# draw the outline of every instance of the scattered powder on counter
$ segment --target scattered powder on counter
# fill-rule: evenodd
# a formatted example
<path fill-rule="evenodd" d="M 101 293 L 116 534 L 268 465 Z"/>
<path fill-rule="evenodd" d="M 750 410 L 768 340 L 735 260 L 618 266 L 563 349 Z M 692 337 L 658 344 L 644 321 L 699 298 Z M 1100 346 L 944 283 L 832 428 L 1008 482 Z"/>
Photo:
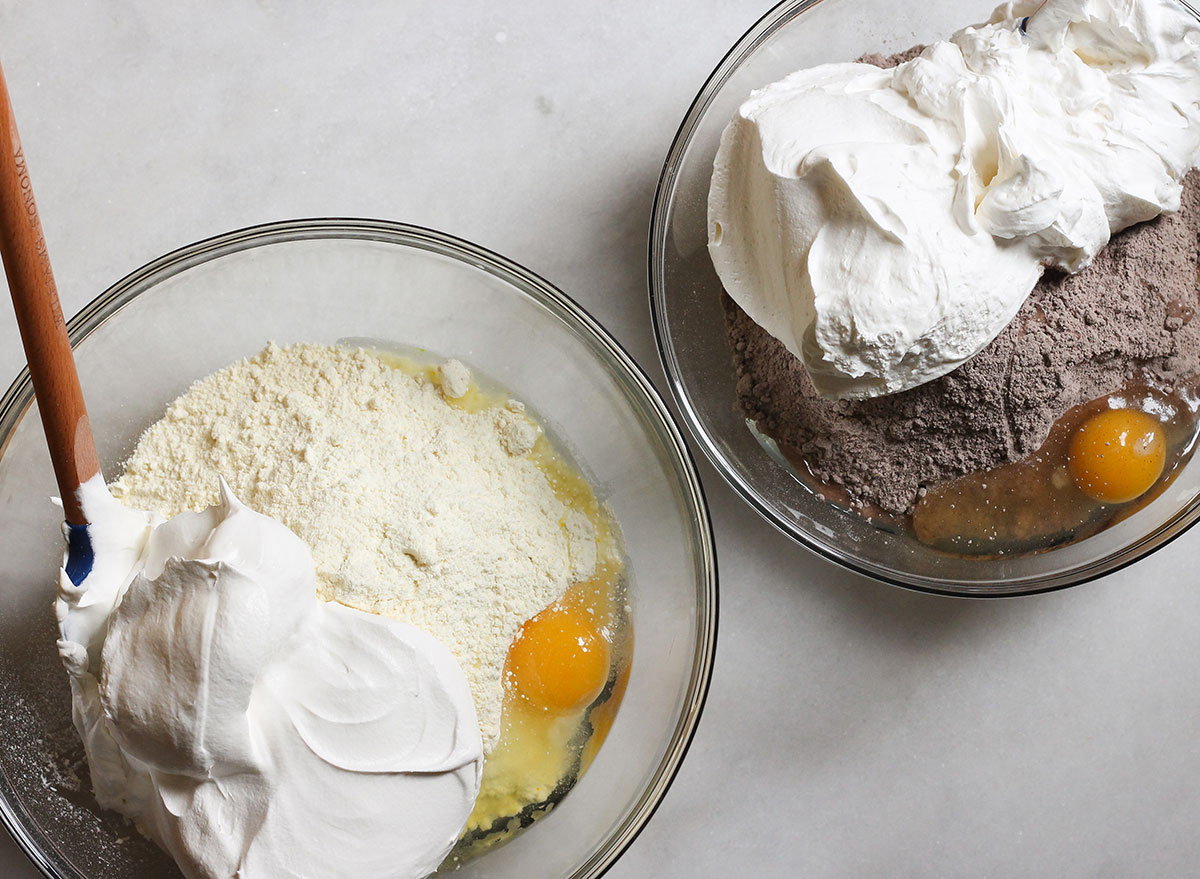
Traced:
<path fill-rule="evenodd" d="M 391 367 L 367 352 L 311 345 L 274 346 L 195 383 L 142 437 L 111 492 L 127 505 L 173 516 L 186 509 L 200 510 L 217 501 L 218 476 L 224 476 L 245 504 L 286 524 L 308 544 L 315 559 L 320 597 L 418 625 L 444 642 L 462 664 L 476 704 L 486 751 L 499 738 L 504 657 L 521 624 L 561 596 L 569 584 L 592 574 L 596 558 L 595 535 L 589 520 L 560 501 L 530 452 L 539 433 L 517 401 L 476 411 L 452 405 L 445 398 L 465 395 L 471 374 L 456 360 L 442 365 L 438 384 Z"/>
<path fill-rule="evenodd" d="M 1115 391 L 1138 376 L 1175 386 L 1200 373 L 1200 321 L 1192 321 L 1198 306 L 1198 268 L 1200 264 L 1200 171 L 1185 179 L 1182 210 L 1131 228 L 1116 236 L 1087 269 L 1075 276 L 1048 271 L 1008 327 L 970 361 L 945 376 L 905 392 L 865 400 L 839 401 L 818 397 L 800 361 L 723 294 L 727 330 L 738 378 L 737 393 L 741 409 L 769 435 L 804 458 L 816 480 L 844 487 L 853 500 L 894 513 L 908 513 L 926 487 L 973 472 L 995 468 L 1033 452 L 1043 443 L 1053 422 L 1072 407 Z M 886 59 L 869 55 L 862 59 L 885 67 L 913 56 L 920 48 Z"/>

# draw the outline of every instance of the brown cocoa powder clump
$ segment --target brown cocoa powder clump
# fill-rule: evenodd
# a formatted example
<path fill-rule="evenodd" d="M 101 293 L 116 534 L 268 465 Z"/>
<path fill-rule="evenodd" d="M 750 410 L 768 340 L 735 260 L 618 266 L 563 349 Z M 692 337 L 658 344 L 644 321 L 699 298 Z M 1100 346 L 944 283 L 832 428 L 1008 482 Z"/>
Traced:
<path fill-rule="evenodd" d="M 763 431 L 803 458 L 815 479 L 844 487 L 853 500 L 895 513 L 910 512 L 923 487 L 1004 465 L 1035 451 L 1045 440 L 1054 421 L 1074 406 L 1118 390 L 1135 378 L 1176 386 L 1200 373 L 1200 320 L 1192 320 L 1197 308 L 1200 259 L 1200 171 L 1186 178 L 1181 210 L 1126 230 L 1115 237 L 1086 270 L 1074 276 L 1048 270 L 1010 324 L 975 357 L 947 375 L 905 392 L 863 400 L 837 401 L 817 395 L 800 361 L 723 294 L 729 343 L 734 354 L 739 404 Z M 920 48 L 886 59 L 868 55 L 862 60 L 888 67 L 918 53 Z"/>

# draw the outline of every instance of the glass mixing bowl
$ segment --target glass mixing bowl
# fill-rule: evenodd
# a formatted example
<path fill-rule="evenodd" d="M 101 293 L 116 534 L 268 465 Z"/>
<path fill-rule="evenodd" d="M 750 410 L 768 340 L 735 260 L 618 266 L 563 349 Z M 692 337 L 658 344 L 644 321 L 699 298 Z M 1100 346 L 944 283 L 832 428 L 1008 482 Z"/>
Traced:
<path fill-rule="evenodd" d="M 542 416 L 612 509 L 625 534 L 635 646 L 628 688 L 614 726 L 589 771 L 553 813 L 510 843 L 463 867 L 456 875 L 468 877 L 599 877 L 648 821 L 679 767 L 698 721 L 708 684 L 715 643 L 717 587 L 710 521 L 693 462 L 663 403 L 636 364 L 591 317 L 541 278 L 501 257 L 447 235 L 389 222 L 358 220 L 313 220 L 274 224 L 225 235 L 174 252 L 129 275 L 85 308 L 69 325 L 104 472 L 114 475 L 142 431 L 193 381 L 267 344 L 368 337 L 461 358 L 517 394 Z M 0 689 L 0 818 L 44 875 L 58 879 L 139 879 L 179 875 L 168 858 L 120 817 L 95 806 L 71 718 L 67 679 L 57 657 L 52 600 L 61 553 L 60 512 L 48 500 L 56 491 L 27 372 L 23 372 L 0 400 Z"/>
<path fill-rule="evenodd" d="M 1010 596 L 1062 588 L 1104 575 L 1136 561 L 1180 534 L 1200 517 L 1200 462 L 1187 466 L 1157 499 L 1131 517 L 1086 540 L 1022 558 L 968 559 L 939 554 L 904 534 L 886 531 L 819 498 L 790 472 L 753 432 L 738 405 L 720 298 L 722 287 L 707 254 L 707 198 L 713 160 L 725 125 L 749 93 L 803 67 L 855 59 L 869 52 L 888 54 L 945 37 L 965 25 L 987 19 L 997 0 L 788 0 L 774 7 L 733 46 L 705 83 L 687 113 L 671 147 L 657 189 L 651 227 L 649 278 L 651 307 L 659 349 L 672 394 L 700 446 L 727 481 L 768 521 L 798 542 L 843 565 L 886 582 L 924 591 L 971 596 Z"/>

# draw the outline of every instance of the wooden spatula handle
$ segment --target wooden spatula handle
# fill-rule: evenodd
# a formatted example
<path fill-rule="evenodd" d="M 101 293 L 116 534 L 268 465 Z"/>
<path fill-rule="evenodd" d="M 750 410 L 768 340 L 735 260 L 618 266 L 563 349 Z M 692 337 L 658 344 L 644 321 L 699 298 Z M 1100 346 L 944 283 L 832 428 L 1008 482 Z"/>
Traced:
<path fill-rule="evenodd" d="M 3 73 L 0 68 L 0 193 L 0 251 L 9 285 L 67 521 L 72 524 L 87 524 L 77 497 L 77 487 L 100 472 L 98 458 L 35 203 Z"/>

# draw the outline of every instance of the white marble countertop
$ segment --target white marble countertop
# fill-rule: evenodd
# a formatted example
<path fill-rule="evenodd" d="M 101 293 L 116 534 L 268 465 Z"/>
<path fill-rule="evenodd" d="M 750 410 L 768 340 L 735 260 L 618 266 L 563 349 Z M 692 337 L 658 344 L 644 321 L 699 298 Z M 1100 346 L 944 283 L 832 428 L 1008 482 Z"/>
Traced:
<path fill-rule="evenodd" d="M 614 0 L 601 6 L 548 0 L 392 3 L 241 0 L 195 5 L 137 0 L 0 0 L 0 48 L 65 308 L 71 314 L 112 282 L 160 253 L 216 233 L 269 220 L 314 215 L 378 216 L 445 229 L 523 262 L 581 301 L 662 385 L 645 294 L 645 251 L 653 187 L 674 131 L 698 87 L 727 48 L 767 7 L 769 0 Z M 1004 602 L 971 602 L 911 594 L 842 572 L 773 532 L 702 464 L 715 524 L 723 591 L 719 648 L 710 699 L 691 752 L 655 819 L 611 872 L 611 877 L 782 876 L 835 877 L 1184 876 L 1200 871 L 1200 529 L 1119 575 L 1062 593 Z M 6 384 L 24 362 L 14 324 L 0 304 L 0 375 Z M 6 835 L 0 833 L 0 877 L 30 879 L 37 875 Z"/>

